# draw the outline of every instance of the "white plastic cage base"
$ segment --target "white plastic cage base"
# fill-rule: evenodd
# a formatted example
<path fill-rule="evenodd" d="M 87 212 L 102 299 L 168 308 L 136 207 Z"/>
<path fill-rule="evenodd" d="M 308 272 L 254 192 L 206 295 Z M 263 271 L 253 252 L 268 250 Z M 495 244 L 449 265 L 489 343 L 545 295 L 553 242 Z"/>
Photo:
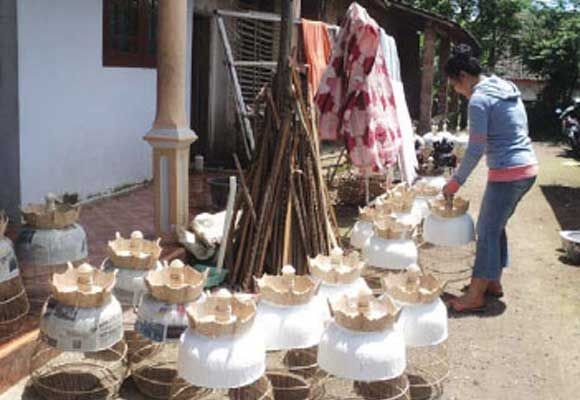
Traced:
<path fill-rule="evenodd" d="M 214 390 L 192 386 L 180 378 L 175 379 L 172 385 L 171 393 L 168 400 L 275 400 L 272 387 L 268 377 L 264 376 L 251 384 L 240 388 L 230 389 L 216 389 Z"/>
<path fill-rule="evenodd" d="M 409 379 L 411 396 L 413 400 L 425 400 L 438 399 L 443 395 L 444 385 L 449 376 L 449 367 L 447 341 L 435 346 L 419 347 L 407 349 L 407 368 L 406 373 Z"/>
<path fill-rule="evenodd" d="M 411 400 L 410 385 L 409 380 L 405 374 L 400 377 L 388 380 L 368 382 L 344 380 L 330 375 L 323 383 L 325 394 L 324 400 Z"/>

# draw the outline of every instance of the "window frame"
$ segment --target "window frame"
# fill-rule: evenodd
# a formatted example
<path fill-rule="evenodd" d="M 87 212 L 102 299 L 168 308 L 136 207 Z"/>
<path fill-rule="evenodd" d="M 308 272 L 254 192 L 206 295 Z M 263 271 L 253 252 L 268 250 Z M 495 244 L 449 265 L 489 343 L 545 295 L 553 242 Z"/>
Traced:
<path fill-rule="evenodd" d="M 146 68 L 155 69 L 157 62 L 156 54 L 151 55 L 148 50 L 149 40 L 148 41 L 149 23 L 149 19 L 148 0 L 137 0 L 138 7 L 137 52 L 132 54 L 118 51 L 113 48 L 112 43 L 112 39 L 109 27 L 109 23 L 111 18 L 111 8 L 113 0 L 103 0 L 102 41 L 102 59 L 103 67 L 115 67 Z"/>

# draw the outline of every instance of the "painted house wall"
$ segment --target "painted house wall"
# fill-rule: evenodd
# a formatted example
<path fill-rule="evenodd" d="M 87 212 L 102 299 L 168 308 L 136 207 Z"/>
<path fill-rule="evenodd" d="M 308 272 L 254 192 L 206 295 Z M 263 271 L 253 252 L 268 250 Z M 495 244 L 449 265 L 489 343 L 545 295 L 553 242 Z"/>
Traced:
<path fill-rule="evenodd" d="M 156 70 L 140 68 L 105 68 L 102 64 L 102 0 L 18 0 L 18 31 L 20 134 L 21 202 L 40 201 L 47 192 L 77 192 L 82 196 L 105 192 L 123 185 L 150 179 L 152 174 L 150 147 L 142 138 L 150 128 L 155 115 L 156 83 Z M 193 19 L 193 0 L 189 0 L 189 37 L 191 41 L 191 23 Z M 188 43 L 188 82 L 186 87 L 190 87 L 191 43 Z M 185 110 L 190 110 L 189 99 Z"/>

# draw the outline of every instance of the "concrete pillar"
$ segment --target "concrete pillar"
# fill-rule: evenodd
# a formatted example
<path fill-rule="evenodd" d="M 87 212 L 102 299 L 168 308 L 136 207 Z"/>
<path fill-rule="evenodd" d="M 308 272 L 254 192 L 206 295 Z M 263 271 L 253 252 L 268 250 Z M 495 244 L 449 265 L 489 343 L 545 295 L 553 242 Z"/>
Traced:
<path fill-rule="evenodd" d="M 435 47 L 436 33 L 431 24 L 432 23 L 427 23 L 424 33 L 424 42 L 422 58 L 422 71 L 421 84 L 420 107 L 420 115 L 418 131 L 419 134 L 423 134 L 430 131 L 431 127 L 432 107 L 433 103 L 432 99 L 432 95 L 434 75 L 434 69 Z"/>
<path fill-rule="evenodd" d="M 152 128 L 144 138 L 153 148 L 153 161 L 155 204 L 155 225 L 157 234 L 167 241 L 175 241 L 175 225 L 186 226 L 189 222 L 189 146 L 198 138 L 190 128 L 186 111 L 187 12 L 187 0 L 160 0 L 158 13 L 157 80 L 157 100 L 156 117 Z"/>

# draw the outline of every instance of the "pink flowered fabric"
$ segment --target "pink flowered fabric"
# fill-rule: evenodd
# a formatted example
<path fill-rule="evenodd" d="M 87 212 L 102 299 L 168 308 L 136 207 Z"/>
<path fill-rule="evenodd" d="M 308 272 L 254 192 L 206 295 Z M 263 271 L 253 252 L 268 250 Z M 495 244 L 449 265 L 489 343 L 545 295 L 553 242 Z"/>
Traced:
<path fill-rule="evenodd" d="M 322 139 L 331 140 L 344 139 L 352 163 L 360 169 L 367 171 L 377 171 L 396 162 L 401 143 L 401 134 L 398 123 L 395 99 L 383 53 L 380 49 L 380 30 L 376 22 L 371 18 L 363 7 L 353 2 L 348 10 L 332 53 L 330 62 L 323 76 L 315 101 L 320 113 L 319 130 Z"/>

